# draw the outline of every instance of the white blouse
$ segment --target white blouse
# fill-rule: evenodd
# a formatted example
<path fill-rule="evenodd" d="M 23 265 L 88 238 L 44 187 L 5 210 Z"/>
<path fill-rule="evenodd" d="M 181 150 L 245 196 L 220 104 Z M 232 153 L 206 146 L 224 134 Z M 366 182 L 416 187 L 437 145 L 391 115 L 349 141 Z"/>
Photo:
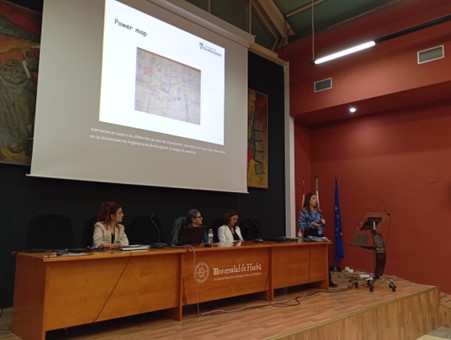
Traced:
<path fill-rule="evenodd" d="M 227 243 L 234 242 L 234 238 L 229 226 L 225 225 L 222 226 L 218 228 L 218 238 L 220 243 Z M 240 240 L 244 240 L 241 234 L 241 232 L 239 226 L 235 226 L 235 232 L 238 236 Z"/>
<path fill-rule="evenodd" d="M 113 241 L 112 235 L 105 224 L 102 222 L 96 222 L 94 226 L 93 241 L 93 246 L 98 247 L 102 246 L 106 243 L 120 243 L 122 247 L 129 245 L 129 241 L 125 232 L 124 226 L 120 224 L 116 225 L 115 230 L 115 238 Z"/>

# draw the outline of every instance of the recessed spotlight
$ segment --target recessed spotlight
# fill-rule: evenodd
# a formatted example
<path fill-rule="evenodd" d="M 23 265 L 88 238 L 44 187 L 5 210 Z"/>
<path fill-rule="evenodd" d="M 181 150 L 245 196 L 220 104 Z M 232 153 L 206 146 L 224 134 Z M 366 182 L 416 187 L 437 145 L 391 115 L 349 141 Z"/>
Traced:
<path fill-rule="evenodd" d="M 349 107 L 349 112 L 351 113 L 355 113 L 357 110 L 357 108 L 355 107 Z"/>

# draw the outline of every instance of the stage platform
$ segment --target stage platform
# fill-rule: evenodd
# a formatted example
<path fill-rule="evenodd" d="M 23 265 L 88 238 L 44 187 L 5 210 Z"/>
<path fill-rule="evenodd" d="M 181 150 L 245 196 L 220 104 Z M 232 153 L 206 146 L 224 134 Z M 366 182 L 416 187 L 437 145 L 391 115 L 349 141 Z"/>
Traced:
<path fill-rule="evenodd" d="M 326 290 L 315 289 L 306 285 L 277 290 L 274 302 L 263 301 L 252 295 L 193 305 L 183 307 L 183 321 L 172 320 L 156 312 L 48 332 L 47 339 L 210 339 L 214 338 L 229 339 L 301 339 L 305 340 L 332 339 L 358 340 L 403 339 L 409 340 L 417 339 L 441 327 L 449 327 L 451 305 L 449 296 L 440 292 L 438 287 L 417 284 L 392 276 L 384 276 L 383 280 L 377 281 L 372 292 L 365 286 L 365 281 L 360 281 L 358 288 L 352 287 L 350 273 L 333 273 L 333 278 L 339 287 Z M 0 339 L 20 339 L 9 331 L 11 320 L 11 309 L 6 309 L 0 321 L 1 326 Z M 391 289 L 385 279 L 391 280 L 396 286 L 395 292 Z M 432 332 L 431 337 L 422 339 L 438 339 Z"/>
<path fill-rule="evenodd" d="M 447 339 L 451 339 L 451 329 L 449 328 L 444 327 L 440 327 L 419 338 L 416 340 L 436 340 Z"/>

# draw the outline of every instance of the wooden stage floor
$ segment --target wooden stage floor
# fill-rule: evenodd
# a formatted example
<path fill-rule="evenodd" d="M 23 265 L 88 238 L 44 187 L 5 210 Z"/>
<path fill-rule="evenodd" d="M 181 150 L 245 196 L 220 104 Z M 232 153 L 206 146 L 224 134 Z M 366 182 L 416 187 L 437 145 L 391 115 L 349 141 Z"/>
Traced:
<path fill-rule="evenodd" d="M 214 338 L 229 339 L 328 339 L 362 339 L 366 340 L 377 339 L 416 339 L 438 327 L 440 294 L 438 287 L 417 284 L 395 277 L 385 276 L 393 281 L 397 288 L 394 293 L 384 280 L 377 280 L 372 293 L 365 285 L 366 281 L 361 281 L 358 288 L 351 288 L 349 273 L 333 273 L 333 278 L 339 287 L 326 290 L 316 290 L 308 286 L 301 286 L 277 291 L 275 303 L 257 300 L 253 295 L 184 307 L 183 321 L 176 321 L 157 313 L 152 313 L 48 332 L 47 339 L 210 339 Z M 7 309 L 0 320 L 0 339 L 20 339 L 8 330 L 11 322 L 11 309 Z"/>

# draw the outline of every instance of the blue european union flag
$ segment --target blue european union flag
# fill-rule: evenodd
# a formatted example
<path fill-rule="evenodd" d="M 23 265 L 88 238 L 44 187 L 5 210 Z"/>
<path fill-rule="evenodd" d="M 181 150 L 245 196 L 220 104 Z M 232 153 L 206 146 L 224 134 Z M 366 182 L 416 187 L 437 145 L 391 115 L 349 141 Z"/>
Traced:
<path fill-rule="evenodd" d="M 337 262 L 344 257 L 344 250 L 342 234 L 342 229 L 341 216 L 339 196 L 338 182 L 338 178 L 336 176 L 335 181 L 335 203 L 334 212 L 335 234 L 335 262 Z"/>

